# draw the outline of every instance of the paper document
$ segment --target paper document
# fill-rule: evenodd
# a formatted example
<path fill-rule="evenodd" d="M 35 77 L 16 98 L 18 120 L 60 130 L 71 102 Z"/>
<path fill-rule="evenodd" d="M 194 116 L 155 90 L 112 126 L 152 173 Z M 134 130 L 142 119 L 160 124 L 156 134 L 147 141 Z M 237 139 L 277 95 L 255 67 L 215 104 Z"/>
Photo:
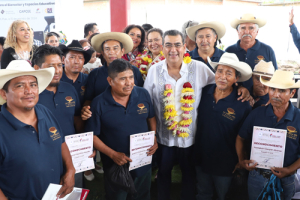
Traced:
<path fill-rule="evenodd" d="M 93 152 L 93 132 L 86 132 L 88 133 L 77 134 L 66 136 L 65 135 L 65 140 L 68 147 L 71 155 L 72 157 L 72 161 L 75 169 L 77 173 L 96 168 L 95 167 L 93 158 L 88 158 Z"/>
<path fill-rule="evenodd" d="M 148 149 L 152 147 L 154 145 L 155 131 L 152 131 L 148 132 L 130 135 L 130 157 L 132 160 L 132 162 L 130 162 L 129 171 L 146 165 L 151 164 L 152 160 L 152 154 L 151 156 L 147 156 Z"/>
<path fill-rule="evenodd" d="M 63 185 L 54 184 L 50 183 L 42 199 L 43 200 L 85 200 L 89 192 L 89 190 L 80 188 L 76 188 L 74 187 L 73 191 L 69 194 L 65 196 L 66 197 L 60 199 L 57 197 L 56 196 L 58 192 L 62 186 Z"/>
<path fill-rule="evenodd" d="M 269 169 L 272 167 L 283 167 L 284 158 L 285 152 L 285 148 L 287 131 L 282 129 L 277 129 L 269 128 L 254 126 L 253 129 L 253 134 L 251 152 L 250 160 L 254 160 L 253 164 L 257 162 L 258 163 L 257 168 L 260 168 Z"/>

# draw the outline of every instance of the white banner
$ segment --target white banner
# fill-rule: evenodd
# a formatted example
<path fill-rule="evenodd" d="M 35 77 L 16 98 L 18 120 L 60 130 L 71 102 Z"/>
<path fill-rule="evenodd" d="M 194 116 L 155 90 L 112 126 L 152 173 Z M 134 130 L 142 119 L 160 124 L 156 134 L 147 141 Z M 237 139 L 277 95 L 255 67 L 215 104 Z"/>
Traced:
<path fill-rule="evenodd" d="M 48 32 L 52 31 L 55 27 L 55 0 L 37 1 L 33 0 L 13 1 L 0 1 L 0 25 L 1 23 L 0 36 L 6 37 L 9 27 L 13 21 L 18 20 L 23 20 L 27 22 L 34 31 L 34 38 L 39 40 L 44 44 L 44 32 Z"/>

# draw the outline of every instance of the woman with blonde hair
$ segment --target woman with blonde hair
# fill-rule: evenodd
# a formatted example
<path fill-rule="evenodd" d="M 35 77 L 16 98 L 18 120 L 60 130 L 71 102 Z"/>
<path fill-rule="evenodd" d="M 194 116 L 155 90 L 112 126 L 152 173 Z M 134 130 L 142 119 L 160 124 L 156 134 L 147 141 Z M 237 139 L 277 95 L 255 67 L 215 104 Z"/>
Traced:
<path fill-rule="evenodd" d="M 29 25 L 26 21 L 20 20 L 16 20 L 10 25 L 4 45 L 4 50 L 1 59 L 1 69 L 5 69 L 12 60 L 28 60 L 30 63 L 32 58 L 34 50 L 37 48 L 33 43 L 33 33 Z"/>

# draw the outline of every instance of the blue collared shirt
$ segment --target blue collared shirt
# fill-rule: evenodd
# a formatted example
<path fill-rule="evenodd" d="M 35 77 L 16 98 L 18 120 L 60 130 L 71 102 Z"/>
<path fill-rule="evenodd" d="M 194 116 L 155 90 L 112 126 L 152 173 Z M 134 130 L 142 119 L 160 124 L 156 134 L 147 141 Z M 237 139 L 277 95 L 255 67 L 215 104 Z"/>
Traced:
<path fill-rule="evenodd" d="M 109 85 L 108 80 L 107 82 L 108 72 L 108 67 L 104 64 L 103 66 L 95 69 L 90 72 L 92 73 L 89 74 L 86 86 L 85 99 L 86 100 L 92 101 L 94 98 L 104 92 L 105 90 Z M 138 68 L 134 66 L 131 67 L 133 67 L 134 75 L 134 81 L 136 86 L 144 87 L 143 86 L 144 82 L 141 74 Z"/>
<path fill-rule="evenodd" d="M 116 151 L 129 155 L 130 143 L 130 135 L 149 131 L 147 123 L 147 118 L 153 118 L 155 115 L 151 99 L 149 93 L 143 88 L 135 86 L 133 89 L 126 107 L 116 102 L 112 96 L 110 85 L 104 92 L 93 100 L 91 106 L 91 110 L 93 114 L 91 118 L 87 120 L 85 128 L 86 131 L 93 131 L 95 136 L 97 134 L 104 144 Z M 130 172 L 135 177 L 144 175 L 151 167 L 151 165 L 147 165 L 136 169 Z M 108 169 L 113 164 L 113 160 L 104 154 L 101 154 L 104 170 Z"/>
<path fill-rule="evenodd" d="M 59 124 L 51 112 L 46 107 L 38 104 L 34 107 L 37 118 L 38 133 L 31 125 L 25 124 L 13 116 L 7 109 L 5 103 L 0 114 L 0 187 L 5 196 L 12 200 L 28 199 L 33 200 L 41 200 L 49 184 L 52 183 L 59 184 L 61 176 L 63 172 L 63 167 L 61 150 L 61 146 L 64 140 Z"/>
<path fill-rule="evenodd" d="M 266 95 L 262 96 L 255 96 L 253 93 L 253 85 L 250 89 L 250 91 L 249 91 L 251 96 L 252 96 L 255 101 L 255 104 L 254 104 L 252 109 L 254 109 L 258 107 L 263 106 L 269 101 L 269 94 L 267 93 Z"/>
<path fill-rule="evenodd" d="M 290 26 L 290 31 L 292 34 L 293 39 L 294 43 L 297 48 L 300 54 L 300 35 L 298 31 L 296 26 L 294 25 L 296 24 L 294 24 Z"/>
<path fill-rule="evenodd" d="M 189 52 L 189 53 L 191 56 L 191 58 L 205 63 L 212 71 L 214 74 L 215 72 L 214 70 L 207 61 L 207 64 L 203 59 L 203 58 L 199 56 L 198 49 L 198 48 L 197 46 L 194 50 Z M 222 50 L 216 47 L 214 48 L 215 50 L 213 56 L 209 59 L 211 59 L 211 61 L 215 62 L 219 62 L 220 58 L 225 52 Z"/>
<path fill-rule="evenodd" d="M 238 101 L 237 87 L 234 86 L 233 91 L 226 97 L 219 100 L 216 104 L 214 96 L 214 92 L 216 88 L 216 84 L 212 84 L 203 88 L 202 96 L 198 110 L 197 129 L 195 144 L 195 151 L 196 164 L 201 166 L 201 169 L 206 173 L 218 176 L 232 176 L 232 172 L 238 162 L 238 158 L 236 153 L 235 144 L 236 138 L 240 127 L 252 109 L 249 102 L 244 102 Z"/>
<path fill-rule="evenodd" d="M 263 60 L 267 62 L 272 61 L 275 70 L 278 69 L 275 54 L 272 48 L 256 39 L 256 41 L 255 45 L 246 51 L 240 47 L 240 40 L 238 40 L 236 44 L 233 45 L 228 47 L 225 51 L 231 53 L 235 53 L 241 62 L 246 62 L 252 69 L 253 70 L 256 64 L 261 60 Z M 250 79 L 244 82 L 243 81 L 243 86 L 247 88 L 248 89 L 248 91 L 253 84 L 252 76 Z"/>
<path fill-rule="evenodd" d="M 299 157 L 299 153 L 300 147 L 299 143 L 300 137 L 300 110 L 293 106 L 291 102 L 289 102 L 289 106 L 287 111 L 280 121 L 278 123 L 277 118 L 274 113 L 272 105 L 265 106 L 259 107 L 253 110 L 248 116 L 242 126 L 239 132 L 239 136 L 245 139 L 250 141 L 252 140 L 253 126 L 257 126 L 270 128 L 281 129 L 287 130 L 287 134 L 286 141 L 284 161 L 283 167 L 287 167 L 294 163 Z M 295 128 L 295 131 L 292 132 L 287 129 L 289 126 Z"/>
<path fill-rule="evenodd" d="M 88 75 L 80 72 L 78 77 L 76 81 L 73 84 L 73 80 L 69 79 L 66 75 L 65 73 L 65 69 L 63 69 L 63 74 L 61 80 L 62 81 L 66 82 L 74 86 L 77 92 L 78 96 L 80 100 L 81 105 L 83 105 L 84 101 L 85 101 L 84 96 L 86 89 L 87 79 Z"/>
<path fill-rule="evenodd" d="M 43 105 L 49 109 L 51 111 L 58 121 L 62 130 L 62 134 L 65 136 L 69 135 L 74 134 L 76 133 L 74 125 L 74 116 L 80 116 L 81 106 L 77 93 L 74 87 L 68 83 L 64 82 L 61 81 L 59 87 L 58 85 L 57 90 L 55 94 L 51 91 L 48 91 L 46 88 L 39 96 L 39 101 L 38 103 Z"/>

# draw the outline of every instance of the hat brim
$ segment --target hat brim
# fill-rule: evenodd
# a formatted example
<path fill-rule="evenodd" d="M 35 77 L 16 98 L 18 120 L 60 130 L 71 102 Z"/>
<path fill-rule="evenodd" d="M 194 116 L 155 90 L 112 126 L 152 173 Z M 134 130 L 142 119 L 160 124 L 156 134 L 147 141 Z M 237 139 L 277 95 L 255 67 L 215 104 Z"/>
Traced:
<path fill-rule="evenodd" d="M 258 25 L 260 29 L 262 27 L 266 24 L 266 20 L 265 20 L 261 18 L 256 18 L 258 19 L 248 20 L 238 19 L 234 19 L 231 23 L 232 28 L 236 29 L 239 24 L 246 23 L 253 23 Z"/>
<path fill-rule="evenodd" d="M 9 81 L 13 79 L 21 76 L 25 76 L 29 75 L 33 76 L 37 78 L 38 86 L 39 90 L 39 94 L 45 90 L 48 86 L 52 80 L 55 72 L 54 66 L 49 68 L 44 69 L 29 71 L 11 70 L 7 69 L 3 70 L 0 70 L 0 89 L 2 89 L 5 84 Z M 3 99 L 1 95 L 0 96 L 0 105 L 2 105 L 7 101 Z"/>
<path fill-rule="evenodd" d="M 202 23 L 198 25 L 193 26 L 186 29 L 187 34 L 191 40 L 195 41 L 196 37 L 195 32 L 196 34 L 196 31 L 202 28 L 211 28 L 215 30 L 218 36 L 218 39 L 220 39 L 225 35 L 226 31 L 226 27 L 222 23 L 215 21 L 211 22 L 208 22 Z"/>
<path fill-rule="evenodd" d="M 126 54 L 133 50 L 133 42 L 131 38 L 128 34 L 124 33 L 116 32 L 108 32 L 106 33 L 102 33 L 97 35 L 92 38 L 91 43 L 93 48 L 98 52 L 103 53 L 101 46 L 102 46 L 103 42 L 107 41 L 108 40 L 115 40 L 121 42 L 125 51 L 124 50 L 124 54 Z"/>
<path fill-rule="evenodd" d="M 260 77 L 260 82 L 265 85 L 269 87 L 280 89 L 287 89 L 296 88 L 300 88 L 300 81 L 297 81 L 295 84 L 291 85 L 285 84 L 274 82 L 271 81 L 273 80 L 265 80 Z"/>
<path fill-rule="evenodd" d="M 243 82 L 249 80 L 252 76 L 252 70 L 250 66 L 246 63 L 242 62 L 224 63 L 220 62 L 211 62 L 210 58 L 208 56 L 208 61 L 212 68 L 215 70 L 218 65 L 223 65 L 231 67 L 235 69 L 241 73 L 241 76 L 237 82 Z"/>
<path fill-rule="evenodd" d="M 65 53 L 69 51 L 73 51 L 82 52 L 84 56 L 85 62 L 84 60 L 84 64 L 86 64 L 90 61 L 91 57 L 92 56 L 90 51 L 85 51 L 84 49 L 77 47 L 68 47 L 64 45 L 59 45 L 59 48 L 63 51 L 61 52 Z"/>
<path fill-rule="evenodd" d="M 252 74 L 255 75 L 263 76 L 272 78 L 273 75 L 271 75 L 266 73 L 258 72 L 254 72 L 254 70 Z"/>

